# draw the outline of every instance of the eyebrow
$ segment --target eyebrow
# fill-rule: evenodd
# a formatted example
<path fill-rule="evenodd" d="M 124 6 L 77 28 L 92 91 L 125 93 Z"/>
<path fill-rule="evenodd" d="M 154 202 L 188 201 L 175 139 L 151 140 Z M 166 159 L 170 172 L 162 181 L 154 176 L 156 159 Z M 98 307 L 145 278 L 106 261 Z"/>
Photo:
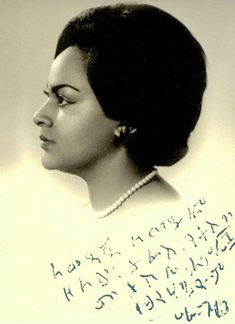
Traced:
<path fill-rule="evenodd" d="M 80 92 L 80 91 L 79 89 L 67 84 L 58 84 L 60 85 L 56 85 L 51 87 L 51 91 L 54 93 L 57 93 L 59 89 L 66 87 L 72 88 L 74 90 L 78 92 Z M 47 83 L 47 87 L 48 89 L 48 85 Z"/>

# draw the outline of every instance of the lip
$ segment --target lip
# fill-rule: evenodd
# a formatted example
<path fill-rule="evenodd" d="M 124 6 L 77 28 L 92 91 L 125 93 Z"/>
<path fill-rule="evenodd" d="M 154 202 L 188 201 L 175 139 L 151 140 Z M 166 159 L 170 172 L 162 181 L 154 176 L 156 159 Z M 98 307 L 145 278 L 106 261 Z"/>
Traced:
<path fill-rule="evenodd" d="M 56 143 L 54 141 L 43 135 L 40 135 L 39 137 L 42 142 L 47 143 L 47 142 L 52 143 Z"/>
<path fill-rule="evenodd" d="M 47 137 L 43 135 L 40 135 L 39 137 L 41 141 L 42 141 L 40 145 L 42 148 L 46 148 L 52 144 L 55 144 L 55 142 Z"/>

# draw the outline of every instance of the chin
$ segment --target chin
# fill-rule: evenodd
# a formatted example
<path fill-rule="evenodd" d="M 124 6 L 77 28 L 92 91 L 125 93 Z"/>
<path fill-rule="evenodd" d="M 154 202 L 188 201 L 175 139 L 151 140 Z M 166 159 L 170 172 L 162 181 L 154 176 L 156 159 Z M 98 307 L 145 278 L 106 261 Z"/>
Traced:
<path fill-rule="evenodd" d="M 50 159 L 46 158 L 43 156 L 42 155 L 41 162 L 44 168 L 49 170 L 53 170 L 57 169 L 57 165 L 56 165 L 55 161 L 51 161 Z"/>
<path fill-rule="evenodd" d="M 45 153 L 46 154 L 43 154 L 41 158 L 41 162 L 44 168 L 48 170 L 57 170 L 65 173 L 77 175 L 83 178 L 83 175 L 87 174 L 87 172 L 89 172 L 92 167 L 91 167 L 93 164 L 91 159 L 86 158 L 82 159 L 83 158 L 77 159 L 67 159 L 63 157 L 55 156 L 50 155 Z"/>
<path fill-rule="evenodd" d="M 72 174 L 76 173 L 74 168 L 68 165 L 67 165 L 61 161 L 61 162 L 46 158 L 44 156 L 41 158 L 41 162 L 44 168 L 48 170 L 57 170 L 63 172 Z"/>

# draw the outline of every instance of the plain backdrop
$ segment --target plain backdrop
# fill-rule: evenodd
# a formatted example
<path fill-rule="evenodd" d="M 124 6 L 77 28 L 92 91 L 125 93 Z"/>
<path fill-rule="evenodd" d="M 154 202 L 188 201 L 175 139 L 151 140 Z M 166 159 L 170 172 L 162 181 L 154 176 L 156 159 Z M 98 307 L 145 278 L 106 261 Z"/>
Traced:
<path fill-rule="evenodd" d="M 105 4 L 117 3 L 116 1 L 54 0 L 0 0 L 0 94 L 0 227 L 1 241 L 0 245 L 4 266 L 0 270 L 4 283 L 1 287 L 0 292 L 6 305 L 15 299 L 24 298 L 20 294 L 27 296 L 27 287 L 23 284 L 26 279 L 26 268 L 33 271 L 30 259 L 39 249 L 33 252 L 29 247 L 39 227 L 46 224 L 47 217 L 52 213 L 57 213 L 57 219 L 63 228 L 71 228 L 73 221 L 69 218 L 69 214 L 76 214 L 80 204 L 87 200 L 86 186 L 79 178 L 54 171 L 50 172 L 42 168 L 40 161 L 39 131 L 32 121 L 32 116 L 44 101 L 42 91 L 45 87 L 48 73 L 53 57 L 58 36 L 67 21 L 85 8 Z M 231 0 L 156 0 L 154 1 L 140 1 L 158 6 L 172 14 L 184 23 L 192 32 L 204 48 L 207 57 L 208 79 L 208 86 L 204 97 L 201 117 L 195 130 L 190 137 L 188 156 L 171 168 L 160 168 L 161 173 L 183 196 L 192 197 L 206 196 L 213 201 L 228 209 L 234 208 L 235 186 L 235 68 L 234 60 L 235 56 L 235 2 Z M 47 240 L 54 235 L 47 230 Z M 41 278 L 35 274 L 39 286 Z M 41 236 L 42 244 L 45 238 Z"/>
<path fill-rule="evenodd" d="M 1 78 L 0 143 L 1 147 L 0 156 L 1 175 L 13 174 L 21 165 L 26 178 L 29 178 L 28 168 L 28 164 L 36 168 L 33 176 L 36 182 L 42 176 L 47 177 L 49 182 L 56 183 L 79 196 L 83 195 L 84 187 L 80 185 L 80 180 L 57 172 L 47 172 L 40 167 L 40 151 L 38 137 L 39 130 L 32 124 L 32 115 L 38 109 L 45 99 L 42 94 L 47 80 L 47 76 L 53 57 L 58 36 L 67 21 L 77 13 L 88 7 L 110 3 L 115 3 L 115 1 L 100 1 L 70 0 L 52 1 L 44 0 L 40 1 L 18 0 L 5 1 L 0 0 L 1 48 L 0 72 Z M 202 112 L 200 120 L 190 139 L 190 147 L 189 154 L 181 161 L 171 168 L 163 168 L 162 173 L 182 194 L 192 192 L 197 188 L 203 188 L 209 191 L 217 189 L 223 192 L 234 183 L 234 172 L 235 106 L 234 81 L 235 75 L 234 61 L 235 53 L 235 39 L 234 35 L 235 27 L 234 14 L 235 4 L 233 0 L 200 0 L 196 1 L 180 0 L 165 0 L 163 1 L 146 1 L 170 12 L 182 21 L 192 32 L 200 42 L 205 50 L 207 56 L 208 76 L 208 86 L 205 94 Z"/>

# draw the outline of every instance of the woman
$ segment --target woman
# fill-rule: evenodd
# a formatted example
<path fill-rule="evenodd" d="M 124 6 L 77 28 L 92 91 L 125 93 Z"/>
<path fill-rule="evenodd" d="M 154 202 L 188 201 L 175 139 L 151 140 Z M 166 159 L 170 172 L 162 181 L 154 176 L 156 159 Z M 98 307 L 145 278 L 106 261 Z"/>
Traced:
<path fill-rule="evenodd" d="M 206 75 L 205 56 L 202 48 L 185 26 L 175 18 L 154 6 L 143 4 L 122 4 L 100 7 L 88 10 L 70 21 L 62 32 L 58 41 L 54 60 L 52 64 L 45 93 L 49 98 L 34 116 L 34 123 L 41 128 L 40 140 L 43 150 L 42 163 L 46 169 L 54 169 L 78 175 L 88 183 L 91 204 L 94 210 L 99 212 L 101 217 L 105 217 L 124 209 L 153 201 L 174 200 L 178 198 L 177 192 L 158 175 L 156 166 L 169 166 L 180 160 L 188 150 L 187 141 L 199 118 L 203 94 L 206 84 Z"/>

